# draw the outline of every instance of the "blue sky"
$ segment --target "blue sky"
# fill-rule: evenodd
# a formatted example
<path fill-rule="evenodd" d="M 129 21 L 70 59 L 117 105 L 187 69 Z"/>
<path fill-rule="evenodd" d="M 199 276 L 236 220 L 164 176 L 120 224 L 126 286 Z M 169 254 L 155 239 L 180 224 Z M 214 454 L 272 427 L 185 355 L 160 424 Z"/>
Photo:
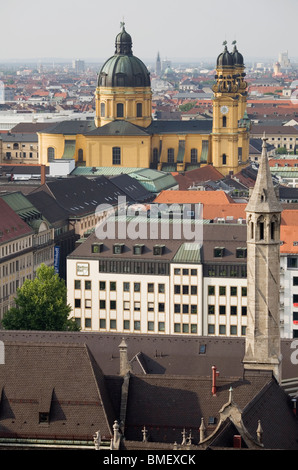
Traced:
<path fill-rule="evenodd" d="M 177 60 L 186 59 L 199 60 L 207 57 L 215 59 L 222 49 L 222 44 L 225 39 L 230 45 L 233 40 L 237 40 L 238 48 L 246 58 L 277 58 L 280 51 L 288 51 L 290 58 L 298 57 L 297 42 L 298 0 L 209 0 L 153 0 L 146 2 L 138 0 L 113 0 L 109 2 L 101 0 L 47 0 L 8 0 L 1 7 L 1 19 L 0 38 L 2 46 L 0 52 L 0 62 L 11 59 L 35 58 L 76 58 L 102 60 L 114 54 L 114 39 L 120 28 L 120 23 L 124 18 L 126 29 L 132 36 L 134 54 L 143 60 L 155 59 L 158 51 L 164 59 Z"/>

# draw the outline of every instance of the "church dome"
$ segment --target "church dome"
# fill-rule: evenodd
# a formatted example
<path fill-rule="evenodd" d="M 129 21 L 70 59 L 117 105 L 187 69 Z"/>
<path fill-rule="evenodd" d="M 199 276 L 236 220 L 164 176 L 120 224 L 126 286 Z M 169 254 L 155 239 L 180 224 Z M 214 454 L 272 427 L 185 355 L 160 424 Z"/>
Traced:
<path fill-rule="evenodd" d="M 131 36 L 127 33 L 123 23 L 122 25 L 122 31 L 116 36 L 115 45 L 115 54 L 106 61 L 102 67 L 98 79 L 98 86 L 111 87 L 150 87 L 150 75 L 148 69 L 142 61 L 133 55 L 132 50 L 132 41 Z"/>
<path fill-rule="evenodd" d="M 238 50 L 235 43 L 232 55 L 233 57 L 234 65 L 237 66 L 243 66 L 244 64 L 244 60 L 242 55 Z"/>
<path fill-rule="evenodd" d="M 234 62 L 232 54 L 228 51 L 226 44 L 224 42 L 225 46 L 224 51 L 218 56 L 217 61 L 217 67 L 232 67 L 234 66 Z"/>

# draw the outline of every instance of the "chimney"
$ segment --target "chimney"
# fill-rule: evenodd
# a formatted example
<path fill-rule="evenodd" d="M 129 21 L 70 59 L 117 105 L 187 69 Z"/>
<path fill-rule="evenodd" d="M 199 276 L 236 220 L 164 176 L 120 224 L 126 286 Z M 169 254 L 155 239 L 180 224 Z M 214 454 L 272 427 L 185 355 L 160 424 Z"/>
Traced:
<path fill-rule="evenodd" d="M 124 338 L 123 337 L 121 344 L 119 345 L 120 359 L 120 374 L 121 376 L 125 376 L 130 370 L 130 366 L 128 358 L 128 348 Z"/>
<path fill-rule="evenodd" d="M 45 184 L 46 180 L 46 167 L 45 165 L 41 165 L 41 185 Z"/>
<path fill-rule="evenodd" d="M 217 387 L 216 384 L 216 377 L 219 376 L 219 372 L 217 371 L 216 366 L 212 366 L 212 395 L 215 396 L 216 396 Z"/>
<path fill-rule="evenodd" d="M 233 448 L 241 448 L 241 435 L 234 435 L 233 438 Z"/>
<path fill-rule="evenodd" d="M 297 401 L 296 397 L 292 399 L 293 409 L 293 413 L 296 417 L 297 413 L 297 408 L 296 410 Z"/>

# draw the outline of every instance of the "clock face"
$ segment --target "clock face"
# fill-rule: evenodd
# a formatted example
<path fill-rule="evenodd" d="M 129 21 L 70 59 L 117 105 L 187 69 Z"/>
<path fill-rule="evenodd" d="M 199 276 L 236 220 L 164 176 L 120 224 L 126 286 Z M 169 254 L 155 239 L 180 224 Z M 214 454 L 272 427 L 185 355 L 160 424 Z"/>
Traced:
<path fill-rule="evenodd" d="M 229 110 L 230 109 L 226 106 L 221 106 L 220 110 L 222 114 L 227 114 Z"/>

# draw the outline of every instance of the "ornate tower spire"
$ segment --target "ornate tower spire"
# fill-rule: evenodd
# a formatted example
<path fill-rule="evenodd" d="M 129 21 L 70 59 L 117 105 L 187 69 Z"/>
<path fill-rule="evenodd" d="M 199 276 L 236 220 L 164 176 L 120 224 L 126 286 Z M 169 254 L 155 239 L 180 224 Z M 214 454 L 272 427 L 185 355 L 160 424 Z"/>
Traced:
<path fill-rule="evenodd" d="M 268 161 L 266 139 L 264 135 L 261 160 L 255 185 L 246 208 L 247 216 L 247 275 L 248 297 L 248 312 L 245 356 L 243 361 L 245 369 L 272 370 L 278 381 L 280 380 L 280 367 L 281 363 L 280 346 L 279 292 L 280 283 L 279 279 L 280 261 L 280 224 L 282 208 L 275 191 Z"/>

